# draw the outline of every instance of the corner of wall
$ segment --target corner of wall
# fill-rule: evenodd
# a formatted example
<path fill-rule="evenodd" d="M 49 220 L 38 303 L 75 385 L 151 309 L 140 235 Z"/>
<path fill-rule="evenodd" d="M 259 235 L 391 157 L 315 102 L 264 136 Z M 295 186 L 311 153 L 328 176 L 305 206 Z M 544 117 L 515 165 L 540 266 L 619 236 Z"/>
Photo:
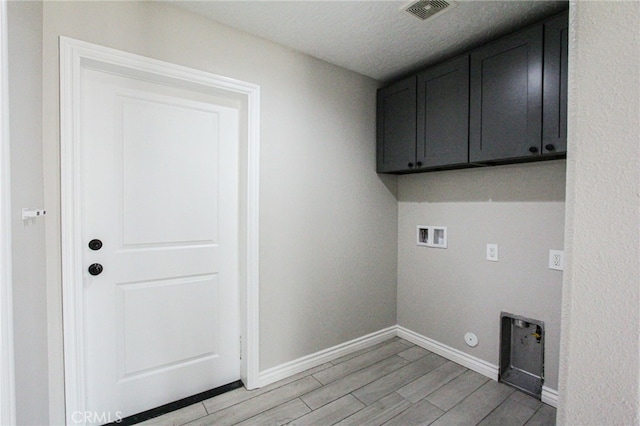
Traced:
<path fill-rule="evenodd" d="M 566 270 L 564 280 L 558 422 L 562 424 L 637 424 L 640 419 L 640 342 L 637 331 L 640 326 L 640 288 L 637 283 L 640 272 L 640 247 L 638 195 L 640 178 L 640 147 L 637 142 L 640 129 L 640 41 L 637 29 L 640 24 L 640 2 L 594 2 L 572 1 L 570 7 L 568 159 L 567 184 Z M 602 244 L 603 234 L 612 244 Z"/>

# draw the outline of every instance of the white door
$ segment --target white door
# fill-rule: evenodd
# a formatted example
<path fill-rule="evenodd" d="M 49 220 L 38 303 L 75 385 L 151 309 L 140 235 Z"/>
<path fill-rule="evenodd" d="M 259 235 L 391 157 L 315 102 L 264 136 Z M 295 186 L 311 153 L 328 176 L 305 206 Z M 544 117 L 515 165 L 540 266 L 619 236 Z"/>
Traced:
<path fill-rule="evenodd" d="M 98 413 L 111 413 L 111 418 L 130 415 L 238 380 L 240 376 L 238 263 L 238 111 L 212 95 L 164 83 L 156 83 L 116 73 L 85 69 L 82 86 L 80 136 L 81 201 L 79 207 L 82 220 L 82 261 L 84 269 L 82 313 L 85 325 L 83 335 L 85 344 L 86 410 Z M 100 264 L 103 269 L 98 275 L 90 275 L 89 270 L 91 264 Z M 97 250 L 88 247 L 91 240 L 100 240 L 103 246 Z"/>

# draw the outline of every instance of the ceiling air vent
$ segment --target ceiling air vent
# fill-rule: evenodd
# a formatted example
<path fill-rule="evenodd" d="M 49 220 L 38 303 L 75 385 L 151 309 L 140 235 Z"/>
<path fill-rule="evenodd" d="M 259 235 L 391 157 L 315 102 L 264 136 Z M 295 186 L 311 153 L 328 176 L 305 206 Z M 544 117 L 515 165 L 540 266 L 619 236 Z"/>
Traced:
<path fill-rule="evenodd" d="M 437 0 L 420 0 L 415 2 L 408 6 L 405 10 L 412 15 L 422 20 L 425 20 L 430 17 L 442 11 L 448 7 L 453 3 L 451 1 Z"/>

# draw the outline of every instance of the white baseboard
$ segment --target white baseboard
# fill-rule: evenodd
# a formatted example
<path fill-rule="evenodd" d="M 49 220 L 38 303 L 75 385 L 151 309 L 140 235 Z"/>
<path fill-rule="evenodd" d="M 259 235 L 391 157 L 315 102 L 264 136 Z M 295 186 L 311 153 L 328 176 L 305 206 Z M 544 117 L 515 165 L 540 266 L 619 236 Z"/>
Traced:
<path fill-rule="evenodd" d="M 547 387 L 543 385 L 541 396 L 541 401 L 544 403 L 554 407 L 555 408 L 557 408 L 558 404 L 558 391 Z"/>
<path fill-rule="evenodd" d="M 262 387 L 353 352 L 376 344 L 397 336 L 439 355 L 491 379 L 497 382 L 499 367 L 495 365 L 448 346 L 400 326 L 393 326 L 353 340 L 277 366 L 259 373 L 260 386 Z M 543 385 L 541 397 L 542 402 L 557 408 L 558 398 L 558 391 Z"/>
<path fill-rule="evenodd" d="M 494 380 L 498 380 L 498 366 L 489 363 L 485 361 L 448 346 L 400 326 L 398 326 L 398 337 L 402 338 L 465 367 Z"/>
<path fill-rule="evenodd" d="M 333 347 L 317 352 L 260 372 L 259 379 L 261 387 L 275 382 L 340 357 L 376 344 L 392 338 L 396 336 L 396 326 L 387 328 Z"/>

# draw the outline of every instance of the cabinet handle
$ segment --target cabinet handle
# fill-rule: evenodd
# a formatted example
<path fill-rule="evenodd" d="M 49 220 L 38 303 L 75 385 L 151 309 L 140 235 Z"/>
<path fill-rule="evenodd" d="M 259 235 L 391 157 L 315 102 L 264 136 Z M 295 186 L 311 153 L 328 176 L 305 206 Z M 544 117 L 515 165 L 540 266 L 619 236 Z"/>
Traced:
<path fill-rule="evenodd" d="M 534 146 L 533 146 L 529 148 L 529 152 L 533 154 L 537 153 L 538 152 L 538 148 Z"/>
<path fill-rule="evenodd" d="M 544 146 L 547 151 L 553 151 L 555 150 L 555 146 L 552 144 L 548 144 Z"/>
<path fill-rule="evenodd" d="M 416 164 L 417 167 L 422 167 L 422 163 L 418 161 Z"/>
<path fill-rule="evenodd" d="M 413 168 L 414 164 L 410 162 L 409 161 L 408 166 L 409 168 Z"/>

